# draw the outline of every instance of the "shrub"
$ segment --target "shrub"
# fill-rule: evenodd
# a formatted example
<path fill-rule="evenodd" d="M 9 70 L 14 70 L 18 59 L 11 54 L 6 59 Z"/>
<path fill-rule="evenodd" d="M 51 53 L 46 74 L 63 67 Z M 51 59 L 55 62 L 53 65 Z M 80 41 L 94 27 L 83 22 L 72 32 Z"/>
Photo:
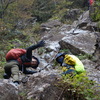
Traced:
<path fill-rule="evenodd" d="M 59 98 L 60 98 L 59 100 L 62 98 L 66 98 L 63 100 L 99 100 L 100 97 L 98 97 L 100 96 L 95 94 L 97 93 L 96 90 L 96 86 L 97 84 L 93 81 L 88 79 L 88 77 L 87 77 L 85 72 L 80 74 L 79 74 L 72 77 L 69 75 L 67 75 L 63 76 L 63 78 L 61 82 L 60 81 L 58 86 L 59 86 L 61 90 L 62 88 L 62 90 L 61 94 Z M 98 94 L 100 93 L 100 92 L 99 90 Z"/>
<path fill-rule="evenodd" d="M 93 6 L 91 6 L 90 11 L 90 17 L 92 21 L 100 21 L 100 1 L 98 0 L 96 1 L 95 2 Z"/>

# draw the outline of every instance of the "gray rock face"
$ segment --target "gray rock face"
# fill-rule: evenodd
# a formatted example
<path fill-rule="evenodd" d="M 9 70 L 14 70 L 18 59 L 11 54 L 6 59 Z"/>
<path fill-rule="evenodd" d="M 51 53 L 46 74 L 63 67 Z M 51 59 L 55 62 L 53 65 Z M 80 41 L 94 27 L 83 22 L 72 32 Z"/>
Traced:
<path fill-rule="evenodd" d="M 49 72 L 42 72 L 38 74 L 38 73 L 33 75 L 33 76 L 30 77 L 27 83 L 27 86 L 29 90 L 27 95 L 27 99 L 29 100 L 31 99 L 34 100 L 32 99 L 37 100 L 57 100 L 58 96 L 59 98 L 60 92 L 60 91 L 56 85 L 59 80 L 59 77 L 56 73 L 55 75 L 53 71 L 53 74 L 51 70 L 51 72 L 47 71 Z"/>
<path fill-rule="evenodd" d="M 83 32 L 77 29 L 75 30 L 74 34 L 67 33 L 72 29 L 72 26 L 72 25 L 65 25 L 61 26 L 62 23 L 58 22 L 60 21 L 55 20 L 41 25 L 41 30 L 45 30 L 42 32 L 47 32 L 44 36 L 47 36 L 45 41 L 46 39 L 47 49 L 46 47 L 47 56 L 46 53 L 43 57 L 43 58 L 45 62 L 40 66 L 44 67 L 44 65 L 48 65 L 47 64 L 55 54 L 56 53 L 53 51 L 57 51 L 60 47 L 63 49 L 68 49 L 70 50 L 72 54 L 80 54 L 80 53 L 84 54 L 88 53 L 89 54 L 94 54 L 97 59 L 96 58 L 96 63 L 86 59 L 82 61 L 84 65 L 90 79 L 95 81 L 98 83 L 100 83 L 100 71 L 96 69 L 97 63 L 100 63 L 100 33 L 98 33 L 98 38 L 96 38 L 94 33 L 92 33 L 89 31 L 88 30 Z M 27 83 L 23 84 L 26 86 L 24 87 L 22 83 L 20 86 L 20 93 L 23 93 L 23 94 L 19 96 L 18 94 L 18 90 L 13 85 L 8 82 L 2 82 L 4 81 L 0 80 L 0 100 L 39 100 L 59 100 L 59 96 L 61 95 L 61 91 L 56 85 L 59 81 L 61 77 L 59 76 L 59 72 L 60 73 L 58 69 L 57 70 L 53 69 L 53 66 L 51 64 L 51 66 L 42 71 L 33 75 L 31 75 L 28 79 Z M 83 17 L 83 21 L 80 17 L 79 27 L 77 27 L 82 29 L 84 27 L 85 27 L 84 29 L 88 29 L 88 22 L 88 11 Z M 74 24 L 73 26 L 75 26 L 78 24 Z M 52 35 L 54 34 L 52 33 L 58 33 L 56 34 Z M 89 27 L 93 27 L 89 24 L 90 25 Z M 96 47 L 95 49 L 95 45 L 96 43 Z M 52 69 L 50 68 L 51 67 L 52 67 Z M 59 41 L 59 45 L 58 43 Z M 100 68 L 99 66 L 98 68 Z M 64 98 L 63 100 L 65 100 Z M 24 97 L 23 95 L 24 94 Z"/>
<path fill-rule="evenodd" d="M 83 62 L 83 63 L 87 72 L 87 74 L 90 80 L 92 80 L 99 84 L 100 82 L 100 71 L 95 68 L 97 64 L 94 62 L 90 60 L 86 59 L 81 61 Z"/>
<path fill-rule="evenodd" d="M 95 53 L 94 51 L 95 61 L 98 65 L 96 66 L 98 70 L 99 69 L 100 71 L 100 33 L 96 33 L 97 37 L 95 47 L 96 45 Z"/>
<path fill-rule="evenodd" d="M 14 86 L 10 83 L 7 82 L 7 83 L 1 80 L 0 81 L 0 100 L 18 100 L 18 90 L 14 87 L 16 86 Z"/>
<path fill-rule="evenodd" d="M 95 37 L 94 33 L 84 33 L 86 34 L 81 34 L 73 35 L 69 37 L 65 37 L 59 42 L 61 46 L 61 48 L 65 49 L 69 49 L 73 54 L 78 54 L 82 53 L 83 54 L 88 53 L 89 54 L 93 54 L 95 49 L 95 45 L 94 47 L 96 41 L 96 37 Z"/>

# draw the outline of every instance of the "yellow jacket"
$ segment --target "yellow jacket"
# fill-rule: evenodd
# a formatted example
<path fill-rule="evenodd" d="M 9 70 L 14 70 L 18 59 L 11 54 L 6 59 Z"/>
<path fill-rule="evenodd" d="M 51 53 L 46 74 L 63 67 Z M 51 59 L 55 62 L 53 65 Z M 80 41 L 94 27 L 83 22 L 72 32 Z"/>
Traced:
<path fill-rule="evenodd" d="M 73 55 L 68 55 L 66 54 L 64 59 L 64 63 L 66 63 L 66 64 L 74 66 L 74 67 L 69 68 L 71 69 L 75 69 L 76 72 L 80 73 L 85 71 L 83 63 L 79 60 L 79 58 Z M 62 67 L 63 72 L 67 71 L 68 70 L 67 67 L 63 66 L 63 69 Z"/>

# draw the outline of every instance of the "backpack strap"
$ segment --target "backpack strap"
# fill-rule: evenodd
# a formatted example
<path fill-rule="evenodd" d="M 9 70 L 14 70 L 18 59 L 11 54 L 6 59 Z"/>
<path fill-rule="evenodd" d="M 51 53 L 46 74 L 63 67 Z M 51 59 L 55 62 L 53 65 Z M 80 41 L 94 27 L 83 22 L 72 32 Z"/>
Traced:
<path fill-rule="evenodd" d="M 23 63 L 20 57 L 16 60 L 19 62 L 20 65 L 24 64 L 22 65 L 32 65 L 30 64 L 32 63 L 28 62 Z"/>

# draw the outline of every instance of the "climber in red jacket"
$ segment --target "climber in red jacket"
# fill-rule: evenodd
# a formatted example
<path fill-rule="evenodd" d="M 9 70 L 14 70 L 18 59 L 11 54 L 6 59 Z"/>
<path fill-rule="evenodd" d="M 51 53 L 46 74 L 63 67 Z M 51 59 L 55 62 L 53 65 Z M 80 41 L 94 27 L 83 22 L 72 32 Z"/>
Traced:
<path fill-rule="evenodd" d="M 32 68 L 36 69 L 38 67 L 39 63 L 38 57 L 37 59 L 36 57 L 32 55 L 32 50 L 35 50 L 36 48 L 43 47 L 45 45 L 45 41 L 41 40 L 43 41 L 41 41 L 36 44 L 31 46 L 26 49 L 22 49 L 18 48 L 12 49 L 6 54 L 6 59 L 7 63 L 5 64 L 4 71 L 5 69 L 4 77 L 5 79 L 9 79 L 12 75 L 13 79 L 13 81 L 15 84 L 19 84 L 19 70 L 23 72 L 25 74 L 33 74 L 37 72 L 37 71 L 28 70 L 27 68 L 31 67 Z"/>
<path fill-rule="evenodd" d="M 94 2 L 94 0 L 84 0 L 83 7 L 88 7 L 88 11 L 91 5 L 92 6 Z"/>
<path fill-rule="evenodd" d="M 89 0 L 89 5 L 91 6 L 94 2 L 94 0 Z"/>

